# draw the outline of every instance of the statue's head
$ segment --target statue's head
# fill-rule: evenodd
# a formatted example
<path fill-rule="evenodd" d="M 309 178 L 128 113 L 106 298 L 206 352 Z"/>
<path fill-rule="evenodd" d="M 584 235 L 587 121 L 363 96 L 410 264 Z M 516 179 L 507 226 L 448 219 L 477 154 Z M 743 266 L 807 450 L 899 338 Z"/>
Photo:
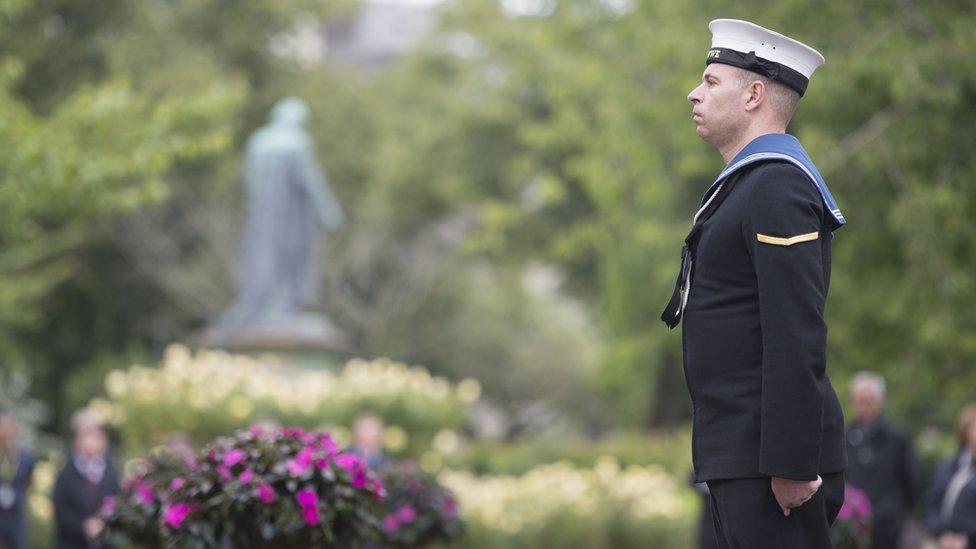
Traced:
<path fill-rule="evenodd" d="M 296 97 L 289 97 L 279 101 L 273 108 L 271 112 L 271 120 L 275 123 L 279 124 L 296 125 L 302 126 L 308 121 L 310 114 L 310 110 L 306 103 L 301 99 Z"/>

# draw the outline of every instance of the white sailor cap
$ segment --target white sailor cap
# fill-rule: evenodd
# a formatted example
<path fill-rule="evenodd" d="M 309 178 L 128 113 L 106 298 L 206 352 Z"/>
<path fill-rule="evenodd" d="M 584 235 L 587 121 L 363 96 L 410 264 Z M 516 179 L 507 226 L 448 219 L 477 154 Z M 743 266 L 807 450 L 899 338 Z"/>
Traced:
<path fill-rule="evenodd" d="M 731 19 L 717 19 L 709 22 L 709 28 L 712 33 L 712 44 L 706 59 L 706 65 L 717 62 L 731 65 L 766 76 L 795 90 L 802 96 L 814 71 L 825 61 L 824 57 L 816 50 L 798 41 L 750 22 Z"/>

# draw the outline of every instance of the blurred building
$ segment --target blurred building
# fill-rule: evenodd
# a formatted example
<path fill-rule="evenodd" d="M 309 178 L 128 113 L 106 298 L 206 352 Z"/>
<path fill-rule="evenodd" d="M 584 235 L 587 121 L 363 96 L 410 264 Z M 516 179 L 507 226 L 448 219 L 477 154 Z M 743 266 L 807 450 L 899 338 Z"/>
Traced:
<path fill-rule="evenodd" d="M 329 23 L 325 29 L 327 57 L 341 63 L 372 68 L 382 67 L 389 64 L 412 49 L 431 29 L 435 21 L 435 15 L 431 9 L 401 3 L 379 2 L 363 2 L 358 13 L 354 16 L 346 20 Z"/>
<path fill-rule="evenodd" d="M 380 1 L 364 0 L 354 13 L 347 17 L 327 22 L 312 19 L 299 23 L 289 32 L 274 38 L 271 43 L 271 51 L 280 57 L 291 59 L 305 66 L 314 65 L 329 61 L 365 69 L 377 69 L 387 66 L 414 48 L 433 27 L 436 20 L 434 9 L 430 4 L 392 0 Z"/>

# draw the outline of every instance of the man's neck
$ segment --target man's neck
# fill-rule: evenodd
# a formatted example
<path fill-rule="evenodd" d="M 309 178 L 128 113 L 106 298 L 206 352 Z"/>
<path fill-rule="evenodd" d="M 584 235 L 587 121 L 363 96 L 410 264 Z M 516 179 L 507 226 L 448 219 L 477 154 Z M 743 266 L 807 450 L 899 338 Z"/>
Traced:
<path fill-rule="evenodd" d="M 738 137 L 719 149 L 720 154 L 722 155 L 726 165 L 747 145 L 756 138 L 764 135 L 776 133 L 780 134 L 785 133 L 785 128 L 780 126 L 766 125 L 759 126 L 750 128 Z"/>

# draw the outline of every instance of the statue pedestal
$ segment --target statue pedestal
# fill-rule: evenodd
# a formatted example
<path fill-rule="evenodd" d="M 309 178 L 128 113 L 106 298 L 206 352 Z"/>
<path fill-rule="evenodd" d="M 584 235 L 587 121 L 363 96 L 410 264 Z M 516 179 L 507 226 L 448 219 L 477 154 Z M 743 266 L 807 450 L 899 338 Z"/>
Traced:
<path fill-rule="evenodd" d="M 200 333 L 194 342 L 196 347 L 225 350 L 229 352 L 253 356 L 271 354 L 285 360 L 307 366 L 338 366 L 351 357 L 351 347 L 347 336 L 333 325 L 323 316 L 307 313 L 244 326 L 212 326 Z"/>

